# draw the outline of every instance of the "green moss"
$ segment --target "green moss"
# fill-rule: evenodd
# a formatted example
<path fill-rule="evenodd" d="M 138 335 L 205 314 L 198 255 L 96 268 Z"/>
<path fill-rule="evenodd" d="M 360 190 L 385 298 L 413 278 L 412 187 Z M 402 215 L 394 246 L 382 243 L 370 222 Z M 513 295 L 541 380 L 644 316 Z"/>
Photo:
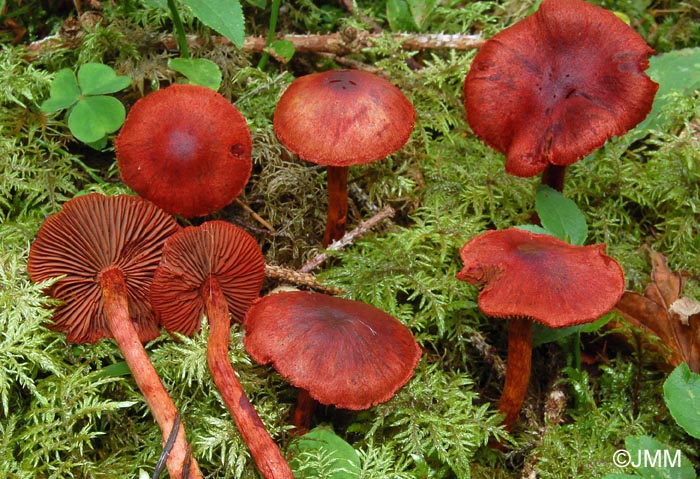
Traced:
<path fill-rule="evenodd" d="M 371 214 L 371 208 L 392 205 L 398 214 L 327 263 L 320 275 L 324 281 L 342 287 L 348 297 L 366 301 L 395 315 L 414 332 L 425 353 L 414 377 L 391 401 L 362 413 L 321 412 L 320 417 L 335 422 L 336 431 L 359 452 L 363 478 L 451 477 L 521 477 L 533 470 L 538 477 L 593 477 L 616 472 L 611 456 L 629 434 L 645 433 L 682 448 L 687 456 L 697 460 L 699 447 L 671 422 L 659 398 L 664 375 L 653 356 L 610 350 L 582 375 L 569 374 L 561 386 L 569 398 L 560 423 L 548 425 L 542 417 L 546 398 L 542 388 L 557 377 L 565 361 L 537 350 L 533 383 L 520 424 L 511 436 L 503 434 L 491 403 L 498 397 L 503 382 L 475 343 L 476 333 L 494 347 L 489 353 L 505 357 L 506 334 L 502 322 L 492 325 L 476 306 L 477 289 L 454 279 L 462 264 L 457 253 L 466 240 L 486 230 L 530 222 L 538 178 L 516 178 L 504 173 L 503 158 L 474 137 L 464 119 L 462 85 L 474 52 L 403 52 L 387 34 L 373 47 L 351 58 L 379 66 L 417 107 L 416 128 L 408 144 L 389 158 L 350 170 L 350 182 L 365 199 L 351 202 L 350 228 Z M 43 54 L 30 63 L 23 48 L 4 47 L 0 65 L 0 326 L 0 477 L 135 477 L 140 469 L 151 471 L 160 453 L 161 435 L 131 377 L 107 375 L 104 369 L 123 360 L 111 340 L 73 348 L 63 336 L 44 327 L 51 315 L 40 285 L 32 285 L 25 270 L 29 245 L 44 218 L 73 196 L 92 190 L 114 195 L 130 191 L 119 180 L 113 154 L 81 149 L 70 139 L 63 117 L 38 114 L 38 105 L 47 95 L 54 70 L 101 59 L 135 80 L 123 99 L 128 105 L 152 89 L 178 80 L 166 66 L 171 53 L 153 49 L 157 34 L 169 31 L 164 12 L 145 8 L 135 1 L 105 6 L 106 25 L 87 31 L 81 48 Z M 591 242 L 607 243 L 608 252 L 623 264 L 629 287 L 640 291 L 649 280 L 650 262 L 640 247 L 645 244 L 667 255 L 673 268 L 690 271 L 685 293 L 700 298 L 698 211 L 700 207 L 699 96 L 673 97 L 664 108 L 668 120 L 662 130 L 610 140 L 605 147 L 569 168 L 564 193 L 578 204 L 588 221 Z M 213 215 L 245 227 L 257 237 L 269 262 L 297 267 L 318 251 L 325 222 L 325 170 L 292 157 L 279 143 L 270 129 L 276 101 L 297 74 L 334 65 L 333 60 L 298 54 L 288 68 L 257 70 L 254 58 L 221 46 L 206 45 L 193 53 L 217 62 L 224 74 L 223 92 L 247 117 L 254 139 L 254 172 L 241 199 L 273 225 L 274 233 L 266 231 L 235 204 Z M 196 456 L 207 477 L 257 477 L 255 467 L 207 372 L 205 357 L 207 328 L 193 338 L 173 338 L 166 334 L 147 346 L 155 365 L 180 409 Z M 296 394 L 271 368 L 253 365 L 241 345 L 242 330 L 235 325 L 231 334 L 231 360 L 267 428 L 284 450 L 290 441 L 289 418 Z M 666 11 L 649 11 L 644 2 L 616 2 L 605 5 L 625 12 L 638 30 L 660 50 L 698 44 L 697 13 L 680 2 L 667 1 Z M 442 2 L 427 25 L 428 31 L 485 31 L 486 37 L 526 14 L 534 2 L 459 2 Z M 359 15 L 302 0 L 282 11 L 281 32 L 327 31 L 385 21 L 385 2 L 358 2 Z M 265 32 L 264 9 L 251 11 L 251 30 Z M 486 444 L 501 439 L 506 451 L 495 451 Z M 203 28 L 189 19 L 191 30 Z"/>

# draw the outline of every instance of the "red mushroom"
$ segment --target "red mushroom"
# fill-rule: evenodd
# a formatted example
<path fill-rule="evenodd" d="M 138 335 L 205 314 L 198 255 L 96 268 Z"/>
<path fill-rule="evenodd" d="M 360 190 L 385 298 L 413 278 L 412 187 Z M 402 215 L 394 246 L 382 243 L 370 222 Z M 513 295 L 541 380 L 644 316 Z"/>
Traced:
<path fill-rule="evenodd" d="M 333 70 L 299 77 L 289 86 L 280 99 L 275 111 L 273 125 L 275 133 L 283 145 L 305 160 L 327 166 L 328 200 L 328 218 L 323 245 L 327 245 L 343 236 L 348 213 L 347 178 L 349 166 L 363 164 L 383 158 L 401 148 L 407 141 L 413 129 L 416 109 L 397 87 L 382 78 L 367 72 L 352 70 Z"/>
<path fill-rule="evenodd" d="M 622 135 L 643 120 L 649 112 L 658 86 L 643 72 L 648 66 L 648 57 L 653 51 L 636 32 L 611 12 L 580 0 L 544 0 L 537 12 L 497 34 L 483 45 L 473 62 L 464 84 L 466 117 L 475 134 L 490 146 L 506 155 L 506 172 L 517 176 L 530 177 L 544 171 L 543 182 L 561 192 L 565 168 L 601 146 L 611 137 Z"/>
<path fill-rule="evenodd" d="M 214 381 L 261 473 L 268 479 L 294 479 L 291 470 L 248 399 L 229 360 L 228 352 L 230 329 L 230 317 L 239 322 L 253 300 L 258 297 L 264 277 L 265 262 L 259 247 L 249 234 L 233 225 L 222 221 L 209 221 L 197 227 L 189 227 L 167 240 L 151 288 L 151 300 L 160 322 L 168 331 L 190 335 L 200 329 L 202 315 L 206 314 L 210 325 L 207 353 L 208 364 Z"/>
<path fill-rule="evenodd" d="M 548 235 L 535 234 L 516 228 L 486 232 L 467 242 L 459 252 L 465 267 L 456 275 L 458 279 L 474 284 L 485 284 L 478 298 L 479 309 L 490 316 L 509 319 L 508 359 L 505 384 L 498 408 L 505 416 L 504 424 L 510 429 L 516 421 L 527 390 L 530 374 L 533 320 L 553 328 L 567 327 L 594 321 L 612 309 L 624 292 L 624 274 L 618 263 L 605 254 L 605 245 L 575 246 Z"/>
<path fill-rule="evenodd" d="M 309 429 L 312 399 L 324 404 L 352 410 L 361 410 L 389 400 L 411 377 L 422 353 L 410 330 L 390 315 L 368 304 L 317 293 L 294 291 L 276 293 L 256 300 L 246 315 L 244 322 L 246 330 L 244 344 L 250 355 L 261 364 L 272 363 L 276 370 L 300 390 L 294 421 L 299 430 Z"/>
<path fill-rule="evenodd" d="M 122 353 L 160 428 L 165 445 L 177 414 L 177 410 L 156 372 L 142 344 L 158 336 L 159 330 L 150 306 L 148 292 L 165 240 L 180 229 L 174 220 L 150 202 L 137 197 L 126 196 L 108 197 L 98 194 L 90 194 L 66 201 L 61 212 L 51 216 L 42 225 L 30 250 L 28 268 L 31 280 L 37 282 L 59 277 L 48 290 L 49 295 L 64 302 L 56 310 L 50 328 L 65 332 L 69 341 L 77 343 L 94 342 L 102 338 L 113 337 Z M 183 466 L 190 453 L 183 426 L 179 425 L 175 442 L 167 459 L 167 466 L 171 477 L 182 478 Z M 187 477 L 193 479 L 202 477 L 196 462 L 192 459 Z"/>
<path fill-rule="evenodd" d="M 221 95 L 207 87 L 177 84 L 151 93 L 135 103 L 129 112 L 122 128 L 115 141 L 116 154 L 123 181 L 136 192 L 170 213 L 187 217 L 204 216 L 229 204 L 241 193 L 250 176 L 252 165 L 252 140 L 245 119 L 236 108 Z"/>

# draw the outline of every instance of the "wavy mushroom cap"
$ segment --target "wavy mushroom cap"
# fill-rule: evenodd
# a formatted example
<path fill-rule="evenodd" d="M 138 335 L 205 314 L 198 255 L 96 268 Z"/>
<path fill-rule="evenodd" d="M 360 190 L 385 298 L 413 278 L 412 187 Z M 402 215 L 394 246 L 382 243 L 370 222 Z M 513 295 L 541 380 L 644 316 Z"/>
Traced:
<path fill-rule="evenodd" d="M 475 134 L 491 147 L 506 155 L 506 172 L 517 176 L 526 177 L 537 175 L 549 164 L 570 165 L 604 144 L 607 139 L 623 134 L 643 120 L 650 111 L 658 86 L 644 72 L 648 67 L 648 57 L 653 51 L 636 32 L 611 12 L 579 0 L 544 0 L 537 12 L 501 32 L 486 42 L 475 57 L 464 84 L 465 105 L 467 120 Z"/>
<path fill-rule="evenodd" d="M 125 195 L 109 197 L 94 193 L 72 199 L 64 204 L 61 212 L 48 217 L 39 230 L 36 239 L 31 246 L 28 263 L 28 270 L 32 281 L 39 282 L 63 276 L 48 289 L 48 295 L 63 302 L 55 311 L 50 328 L 66 333 L 68 341 L 76 343 L 92 342 L 111 337 L 102 303 L 101 272 L 117 267 L 123 274 L 126 281 L 129 311 L 140 340 L 145 343 L 160 334 L 149 300 L 149 291 L 154 272 L 160 260 L 162 246 L 167 238 L 181 229 L 173 218 L 151 203 L 141 198 Z"/>
<path fill-rule="evenodd" d="M 168 212 L 186 217 L 203 216 L 229 205 L 241 193 L 249 178 L 252 167 L 252 140 L 246 121 L 237 109 L 220 94 L 206 87 L 190 85 L 173 85 L 149 94 L 135 103 L 129 112 L 122 128 L 115 141 L 116 154 L 123 181 L 140 195 L 150 200 Z"/>
<path fill-rule="evenodd" d="M 298 291 L 277 293 L 256 300 L 246 315 L 244 322 L 246 330 L 244 344 L 250 355 L 261 364 L 272 363 L 276 370 L 296 387 L 307 390 L 312 397 L 323 404 L 354 410 L 362 410 L 390 399 L 411 377 L 421 355 L 421 350 L 408 328 L 387 313 L 365 303 L 338 298 L 322 294 Z"/>
<path fill-rule="evenodd" d="M 298 77 L 286 90 L 279 101 L 274 114 L 273 124 L 274 132 L 285 147 L 305 160 L 327 166 L 348 166 L 368 163 L 385 157 L 401 148 L 407 141 L 414 127 L 415 109 L 411 103 L 398 88 L 388 81 L 371 73 L 354 70 L 333 70 Z"/>
<path fill-rule="evenodd" d="M 486 284 L 479 295 L 478 304 L 481 310 L 490 316 L 503 318 L 516 317 L 528 317 L 552 328 L 566 327 L 594 321 L 612 309 L 623 294 L 625 284 L 623 271 L 615 260 L 605 254 L 605 245 L 575 246 L 548 235 L 535 234 L 516 228 L 511 228 L 504 230 L 486 232 L 467 242 L 459 252 L 465 267 L 456 275 L 458 279 L 474 284 Z"/>
<path fill-rule="evenodd" d="M 254 299 L 258 297 L 264 278 L 265 262 L 261 251 L 254 238 L 242 229 L 223 221 L 209 221 L 199 226 L 186 228 L 166 241 L 161 261 L 151 287 L 151 301 L 160 323 L 170 332 L 178 332 L 189 336 L 200 329 L 202 315 L 206 312 L 205 297 L 205 286 L 210 278 L 214 278 L 221 288 L 226 299 L 233 320 L 240 322 Z"/>

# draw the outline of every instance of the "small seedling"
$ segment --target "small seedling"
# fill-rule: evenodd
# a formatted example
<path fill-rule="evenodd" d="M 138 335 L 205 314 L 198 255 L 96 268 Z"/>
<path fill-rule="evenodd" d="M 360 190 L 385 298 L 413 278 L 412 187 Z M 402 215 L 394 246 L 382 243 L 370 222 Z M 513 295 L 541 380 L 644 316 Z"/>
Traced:
<path fill-rule="evenodd" d="M 73 71 L 68 68 L 58 71 L 50 89 L 50 97 L 42 103 L 40 110 L 45 113 L 51 113 L 63 110 L 68 110 L 68 126 L 75 138 L 97 149 L 102 149 L 106 144 L 106 135 L 117 131 L 123 123 L 125 118 L 125 109 L 121 101 L 107 94 L 115 93 L 129 86 L 131 82 L 131 78 L 127 76 L 118 76 L 112 68 L 106 65 L 97 63 L 86 63 L 79 68 L 77 78 Z"/>

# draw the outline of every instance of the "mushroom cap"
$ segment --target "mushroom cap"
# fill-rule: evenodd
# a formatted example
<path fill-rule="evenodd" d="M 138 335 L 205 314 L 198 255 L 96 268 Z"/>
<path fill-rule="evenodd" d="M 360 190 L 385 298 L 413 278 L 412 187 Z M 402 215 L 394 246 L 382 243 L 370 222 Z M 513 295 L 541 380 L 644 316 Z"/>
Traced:
<path fill-rule="evenodd" d="M 387 313 L 365 303 L 310 292 L 297 291 L 275 293 L 256 300 L 246 315 L 244 322 L 246 330 L 244 344 L 249 354 L 260 364 L 272 363 L 276 370 L 296 387 L 307 390 L 312 397 L 323 404 L 354 410 L 362 410 L 390 399 L 411 377 L 421 355 L 421 350 L 408 328 Z"/>
<path fill-rule="evenodd" d="M 151 288 L 151 300 L 159 322 L 170 332 L 178 332 L 189 336 L 200 329 L 202 316 L 206 311 L 204 286 L 211 276 L 217 281 L 222 290 L 234 321 L 240 322 L 254 299 L 258 297 L 264 278 L 265 261 L 259 246 L 253 237 L 242 229 L 223 221 L 210 221 L 198 226 L 189 226 L 165 242 L 161 262 L 156 271 Z"/>
<path fill-rule="evenodd" d="M 623 271 L 615 260 L 605 254 L 605 245 L 575 246 L 548 235 L 536 234 L 516 228 L 486 232 L 467 242 L 459 251 L 465 267 L 456 275 L 458 279 L 474 284 L 486 284 L 478 296 L 478 305 L 483 312 L 496 318 L 528 317 L 552 328 L 566 327 L 593 321 L 610 311 L 623 294 L 625 284 Z"/>
<path fill-rule="evenodd" d="M 116 267 L 124 274 L 128 295 L 129 312 L 140 340 L 146 342 L 159 336 L 160 332 L 150 305 L 149 290 L 155 270 L 160 260 L 162 246 L 166 238 L 181 229 L 172 217 L 150 202 L 139 197 L 123 195 L 111 197 L 93 193 L 72 199 L 64 204 L 61 212 L 49 216 L 39 229 L 37 236 L 30 249 L 28 267 L 31 280 L 37 282 L 63 276 L 48 288 L 48 295 L 63 302 L 55 311 L 50 328 L 66 333 L 68 341 L 76 343 L 94 342 L 100 339 L 111 337 L 102 303 L 101 272 Z"/>
<path fill-rule="evenodd" d="M 367 163 L 383 158 L 401 148 L 407 141 L 414 127 L 415 109 L 411 103 L 398 88 L 388 81 L 371 73 L 354 70 L 332 70 L 299 77 L 286 89 L 279 101 L 274 114 L 273 125 L 274 132 L 285 147 L 305 160 L 327 166 L 349 166 Z"/>
<path fill-rule="evenodd" d="M 252 140 L 246 121 L 237 109 L 219 93 L 202 86 L 175 84 L 147 95 L 133 105 L 115 142 L 116 154 L 123 181 L 140 195 L 150 200 L 168 212 L 186 217 L 204 216 L 229 204 L 241 193 L 249 178 L 252 167 Z"/>
<path fill-rule="evenodd" d="M 580 0 L 544 0 L 537 12 L 499 33 L 484 44 L 474 59 L 464 84 L 466 117 L 474 133 L 491 147 L 506 155 L 506 172 L 517 176 L 526 177 L 537 175 L 550 163 L 563 166 L 570 165 L 604 144 L 607 139 L 623 134 L 643 120 L 650 111 L 658 86 L 643 71 L 648 68 L 648 56 L 654 52 L 636 32 L 611 12 Z"/>

